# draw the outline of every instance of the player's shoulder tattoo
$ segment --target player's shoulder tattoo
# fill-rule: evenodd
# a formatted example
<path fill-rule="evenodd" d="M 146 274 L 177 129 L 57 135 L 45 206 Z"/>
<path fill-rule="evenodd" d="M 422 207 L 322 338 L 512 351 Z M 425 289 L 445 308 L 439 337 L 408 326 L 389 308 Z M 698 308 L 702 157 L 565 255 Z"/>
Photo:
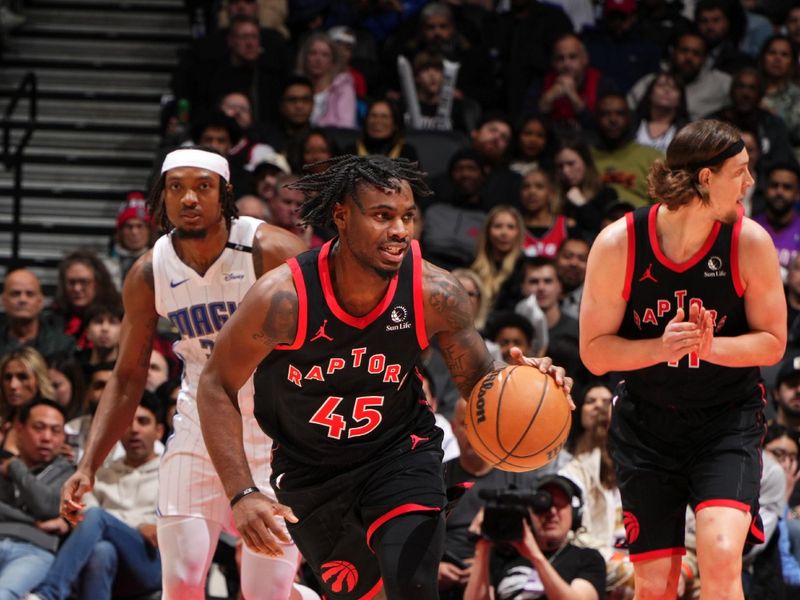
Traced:
<path fill-rule="evenodd" d="M 144 258 L 141 264 L 140 272 L 143 280 L 148 286 L 151 290 L 155 291 L 155 283 L 154 268 L 153 264 L 152 255 L 144 257 Z"/>
<path fill-rule="evenodd" d="M 432 329 L 439 330 L 458 331 L 473 325 L 473 318 L 468 294 L 455 277 L 448 272 L 425 262 L 423 270 L 423 289 L 425 300 L 431 311 L 436 321 Z"/>
<path fill-rule="evenodd" d="M 260 329 L 253 334 L 253 339 L 261 342 L 270 347 L 280 344 L 293 342 L 295 336 L 299 317 L 298 300 L 296 292 L 283 289 L 279 289 L 274 292 L 269 300 L 265 316 Z"/>

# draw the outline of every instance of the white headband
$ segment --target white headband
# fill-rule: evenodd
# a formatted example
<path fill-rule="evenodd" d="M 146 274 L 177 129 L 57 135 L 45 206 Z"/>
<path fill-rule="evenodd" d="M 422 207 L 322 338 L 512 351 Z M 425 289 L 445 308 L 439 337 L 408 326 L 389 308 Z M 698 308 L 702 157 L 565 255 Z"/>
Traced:
<path fill-rule="evenodd" d="M 169 153 L 165 158 L 161 170 L 162 175 L 169 170 L 178 167 L 195 167 L 209 170 L 218 174 L 224 179 L 226 183 L 230 181 L 229 165 L 225 158 L 215 153 L 197 149 L 179 149 Z"/>

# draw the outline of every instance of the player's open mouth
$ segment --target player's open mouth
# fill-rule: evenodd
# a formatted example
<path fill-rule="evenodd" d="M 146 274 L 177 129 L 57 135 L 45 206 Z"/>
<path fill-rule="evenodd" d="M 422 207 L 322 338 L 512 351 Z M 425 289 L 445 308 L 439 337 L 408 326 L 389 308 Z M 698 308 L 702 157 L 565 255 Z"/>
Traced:
<path fill-rule="evenodd" d="M 381 246 L 380 250 L 381 254 L 388 258 L 391 261 L 395 262 L 402 258 L 405 251 L 406 247 L 405 245 L 393 245 L 391 246 Z"/>

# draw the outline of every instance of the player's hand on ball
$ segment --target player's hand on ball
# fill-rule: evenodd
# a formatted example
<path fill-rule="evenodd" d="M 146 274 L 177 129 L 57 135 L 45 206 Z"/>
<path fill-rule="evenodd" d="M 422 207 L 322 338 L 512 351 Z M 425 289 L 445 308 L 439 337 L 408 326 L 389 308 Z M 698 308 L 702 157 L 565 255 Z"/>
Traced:
<path fill-rule="evenodd" d="M 674 317 L 668 323 L 661 338 L 664 352 L 666 360 L 663 362 L 676 362 L 686 355 L 691 352 L 697 352 L 703 339 L 703 333 L 697 323 L 691 319 L 685 322 L 685 312 L 682 308 L 678 308 Z"/>
<path fill-rule="evenodd" d="M 570 393 L 573 386 L 573 379 L 567 376 L 564 368 L 554 365 L 551 358 L 547 357 L 536 358 L 530 357 L 525 357 L 520 349 L 516 346 L 509 349 L 513 364 L 522 365 L 527 365 L 539 369 L 542 373 L 549 374 L 564 391 L 570 404 L 570 408 L 574 410 L 575 406 Z"/>
<path fill-rule="evenodd" d="M 233 506 L 233 515 L 236 526 L 243 540 L 252 551 L 269 556 L 275 557 L 283 555 L 281 543 L 287 544 L 291 543 L 291 539 L 282 522 L 278 517 L 282 517 L 287 521 L 294 523 L 298 521 L 290 508 L 269 499 L 261 493 L 251 493 Z"/>
<path fill-rule="evenodd" d="M 82 519 L 82 512 L 86 505 L 81 502 L 83 495 L 89 492 L 93 489 L 93 476 L 79 469 L 62 485 L 61 493 L 60 516 L 74 526 Z"/>

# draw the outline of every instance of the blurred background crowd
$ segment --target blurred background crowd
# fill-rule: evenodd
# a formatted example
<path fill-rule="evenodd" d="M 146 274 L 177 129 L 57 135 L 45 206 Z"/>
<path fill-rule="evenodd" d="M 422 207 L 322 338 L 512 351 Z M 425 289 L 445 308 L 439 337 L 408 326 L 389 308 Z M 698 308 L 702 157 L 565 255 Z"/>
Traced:
<path fill-rule="evenodd" d="M 475 323 L 498 360 L 516 345 L 528 356 L 550 356 L 574 378 L 576 408 L 568 448 L 544 471 L 568 478 L 548 480 L 554 502 L 563 492 L 572 511 L 556 537 L 598 552 L 606 568 L 598 571 L 586 560 L 570 559 L 561 576 L 590 580 L 600 597 L 632 598 L 632 570 L 624 548 L 625 525 L 606 439 L 615 376 L 595 379 L 581 363 L 578 348 L 578 315 L 588 253 L 599 230 L 628 212 L 658 201 L 648 196 L 646 177 L 652 161 L 663 156 L 676 131 L 691 120 L 709 117 L 732 123 L 742 131 L 755 181 L 744 202 L 746 213 L 765 227 L 778 249 L 789 309 L 789 347 L 782 363 L 762 369 L 769 398 L 761 505 L 768 540 L 744 554 L 747 598 L 792 598 L 800 583 L 800 489 L 797 485 L 800 426 L 800 92 L 800 5 L 788 0 L 593 0 L 291 0 L 186 0 L 186 29 L 192 32 L 160 104 L 160 145 L 152 150 L 152 176 L 122 202 L 106 252 L 78 248 L 62 258 L 53 297 L 45 296 L 39 276 L 21 264 L 9 264 L 4 275 L 0 327 L 0 438 L 3 449 L 19 457 L 29 451 L 31 431 L 31 402 L 41 402 L 59 424 L 40 446 L 50 450 L 29 464 L 73 463 L 80 455 L 93 411 L 116 359 L 123 311 L 119 292 L 126 273 L 160 234 L 146 209 L 145 194 L 167 152 L 181 145 L 210 145 L 228 158 L 239 211 L 292 231 L 316 248 L 333 234 L 301 225 L 297 212 L 304 196 L 288 187 L 312 163 L 343 154 L 380 154 L 419 161 L 434 195 L 420 200 L 415 232 L 426 259 L 455 273 L 471 298 Z M 476 489 L 541 487 L 543 472 L 520 476 L 495 471 L 472 452 L 464 432 L 464 408 L 435 343 L 422 357 L 429 399 L 446 434 L 446 468 L 451 484 L 468 478 L 479 484 L 449 515 L 447 552 L 439 571 L 442 598 L 463 598 L 476 544 L 468 529 L 480 507 Z M 152 354 L 147 388 L 153 421 L 146 437 L 146 464 L 163 451 L 174 412 L 181 367 L 170 346 L 177 334 L 164 322 Z M 47 531 L 46 544 L 36 534 L 47 520 L 11 497 L 8 501 L 28 517 L 26 540 L 53 556 L 63 531 Z M 689 510 L 681 595 L 698 598 L 701 585 L 692 550 L 692 516 Z M 491 570 L 499 598 L 534 598 L 508 578 L 516 563 L 506 560 Z M 217 553 L 232 598 L 236 595 L 235 539 Z M 120 517 L 147 537 L 155 517 L 154 496 L 148 509 Z M 24 5 L 0 6 L 0 26 L 6 33 L 24 24 Z M 22 487 L 0 460 L 0 541 L 20 535 L 3 529 L 3 485 Z M 110 460 L 126 461 L 131 439 Z M 137 449 L 143 435 L 129 432 Z M 8 561 L 0 554 L 0 575 Z"/>

